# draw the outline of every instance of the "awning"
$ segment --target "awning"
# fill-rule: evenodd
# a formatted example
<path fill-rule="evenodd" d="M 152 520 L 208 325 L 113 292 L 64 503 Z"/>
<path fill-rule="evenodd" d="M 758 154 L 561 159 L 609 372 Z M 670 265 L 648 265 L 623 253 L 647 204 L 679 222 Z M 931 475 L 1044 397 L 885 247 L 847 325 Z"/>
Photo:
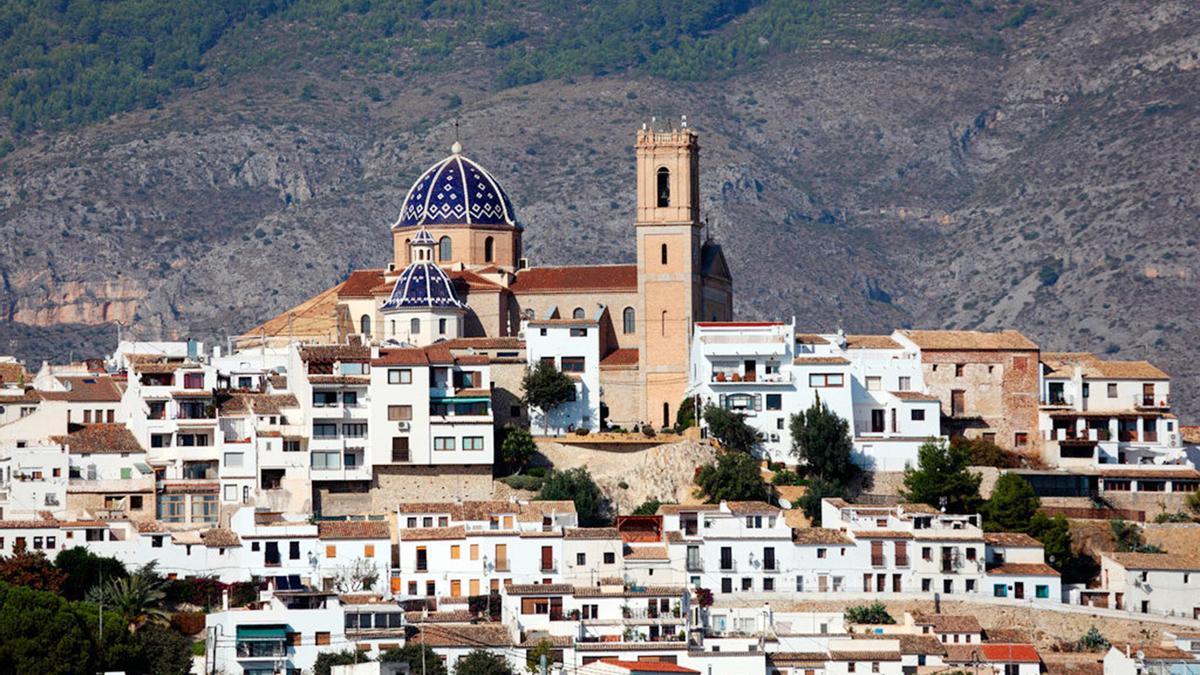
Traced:
<path fill-rule="evenodd" d="M 236 639 L 240 641 L 247 640 L 285 640 L 287 631 L 285 625 L 266 625 L 248 626 L 237 626 Z"/>
<path fill-rule="evenodd" d="M 152 469 L 146 464 L 141 462 L 135 462 L 133 466 L 137 470 L 141 473 L 145 475 L 149 475 L 154 473 Z"/>
<path fill-rule="evenodd" d="M 430 399 L 436 403 L 491 403 L 491 397 L 437 397 Z"/>

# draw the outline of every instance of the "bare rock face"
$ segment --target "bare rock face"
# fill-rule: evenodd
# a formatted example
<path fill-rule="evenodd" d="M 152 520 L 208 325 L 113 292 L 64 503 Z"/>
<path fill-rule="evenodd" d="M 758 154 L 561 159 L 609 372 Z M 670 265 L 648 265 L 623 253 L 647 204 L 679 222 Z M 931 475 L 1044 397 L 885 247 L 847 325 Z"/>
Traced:
<path fill-rule="evenodd" d="M 984 27 L 1007 45 L 1000 53 L 957 42 L 866 48 L 843 39 L 822 42 L 713 82 L 669 82 L 616 73 L 496 90 L 490 65 L 428 74 L 367 74 L 343 67 L 344 58 L 299 54 L 175 95 L 156 110 L 127 113 L 105 123 L 36 138 L 0 162 L 0 346 L 23 356 L 70 344 L 99 353 L 111 348 L 112 330 L 97 330 L 100 342 L 75 345 L 80 327 L 122 320 L 143 337 L 194 336 L 211 340 L 242 331 L 343 279 L 352 268 L 383 266 L 390 257 L 389 227 L 412 180 L 447 152 L 458 131 L 466 152 L 502 180 L 525 227 L 526 253 L 535 264 L 623 262 L 633 260 L 633 133 L 644 119 L 685 113 L 702 135 L 702 208 L 732 267 L 739 318 L 795 317 L 808 330 L 889 331 L 895 327 L 1018 328 L 1047 349 L 1093 350 L 1121 358 L 1150 358 L 1174 375 L 1173 404 L 1186 418 L 1200 411 L 1200 343 L 1200 246 L 1200 134 L 1195 133 L 1200 82 L 1200 7 L 1187 0 L 1087 0 L 1046 5 L 1017 28 Z M 926 30 L 921 21 L 863 13 L 858 19 L 866 31 Z M 288 49 L 287 24 L 270 23 L 281 49 Z M 310 99 L 296 94 L 310 83 L 318 94 Z M 222 45 L 205 58 L 220 66 Z"/>

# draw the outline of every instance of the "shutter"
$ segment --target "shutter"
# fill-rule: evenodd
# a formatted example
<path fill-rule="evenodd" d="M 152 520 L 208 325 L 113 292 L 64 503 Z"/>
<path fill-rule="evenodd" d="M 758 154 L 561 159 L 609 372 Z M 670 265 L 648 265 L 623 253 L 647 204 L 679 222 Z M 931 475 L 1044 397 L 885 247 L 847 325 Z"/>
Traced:
<path fill-rule="evenodd" d="M 762 394 L 754 394 L 754 403 L 753 408 L 756 412 L 762 410 Z"/>

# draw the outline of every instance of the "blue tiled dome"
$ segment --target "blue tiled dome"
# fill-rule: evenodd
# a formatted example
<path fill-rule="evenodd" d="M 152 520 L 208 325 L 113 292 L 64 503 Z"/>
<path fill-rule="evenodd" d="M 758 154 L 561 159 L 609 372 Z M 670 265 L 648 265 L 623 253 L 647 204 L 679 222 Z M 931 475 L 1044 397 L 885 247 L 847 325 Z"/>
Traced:
<path fill-rule="evenodd" d="M 393 227 L 400 228 L 457 224 L 508 225 L 518 227 L 511 203 L 504 191 L 489 172 L 473 161 L 460 154 L 457 142 L 452 154 L 426 170 L 408 191 L 399 219 Z"/>
<path fill-rule="evenodd" d="M 381 307 L 384 311 L 406 308 L 466 308 L 465 304 L 458 299 L 454 291 L 452 282 L 443 270 L 432 262 L 414 262 L 405 269 L 397 280 L 389 298 Z"/>

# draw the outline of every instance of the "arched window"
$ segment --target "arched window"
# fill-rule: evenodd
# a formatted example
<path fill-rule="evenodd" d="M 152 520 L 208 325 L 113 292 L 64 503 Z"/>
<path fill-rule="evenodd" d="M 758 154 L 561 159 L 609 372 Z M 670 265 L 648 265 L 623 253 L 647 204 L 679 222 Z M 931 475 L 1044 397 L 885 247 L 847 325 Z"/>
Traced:
<path fill-rule="evenodd" d="M 636 314 L 633 307 L 626 307 L 623 312 L 623 334 L 632 334 L 636 332 Z"/>
<path fill-rule="evenodd" d="M 420 333 L 420 318 L 412 318 L 410 322 L 410 336 L 414 336 Z"/>
<path fill-rule="evenodd" d="M 396 334 L 396 322 L 393 318 L 393 320 L 390 320 L 390 334 L 393 338 Z"/>
<path fill-rule="evenodd" d="M 668 261 L 668 247 L 666 243 L 661 244 L 661 264 L 666 265 Z"/>
<path fill-rule="evenodd" d="M 450 261 L 452 258 L 452 246 L 451 239 L 447 236 L 442 236 L 439 241 L 439 261 Z"/>
<path fill-rule="evenodd" d="M 494 238 L 490 236 L 485 238 L 484 247 L 484 256 L 485 262 L 492 262 L 494 258 Z"/>
<path fill-rule="evenodd" d="M 573 311 L 573 319 L 585 319 L 585 313 L 584 309 L 580 307 L 576 307 Z"/>
<path fill-rule="evenodd" d="M 666 207 L 670 206 L 670 172 L 666 167 L 658 168 L 657 175 L 657 207 Z"/>
<path fill-rule="evenodd" d="M 663 421 L 662 428 L 666 428 L 670 427 L 670 406 L 668 402 L 664 402 L 662 405 L 662 411 Z"/>
<path fill-rule="evenodd" d="M 360 334 L 365 336 L 369 336 L 371 332 L 371 319 L 369 315 L 365 314 L 360 317 Z"/>
<path fill-rule="evenodd" d="M 445 335 L 447 331 L 447 319 L 443 318 L 438 319 L 438 329 L 440 335 Z"/>
<path fill-rule="evenodd" d="M 411 262 L 413 257 L 412 254 L 411 238 L 405 240 L 404 248 L 408 262 Z"/>

